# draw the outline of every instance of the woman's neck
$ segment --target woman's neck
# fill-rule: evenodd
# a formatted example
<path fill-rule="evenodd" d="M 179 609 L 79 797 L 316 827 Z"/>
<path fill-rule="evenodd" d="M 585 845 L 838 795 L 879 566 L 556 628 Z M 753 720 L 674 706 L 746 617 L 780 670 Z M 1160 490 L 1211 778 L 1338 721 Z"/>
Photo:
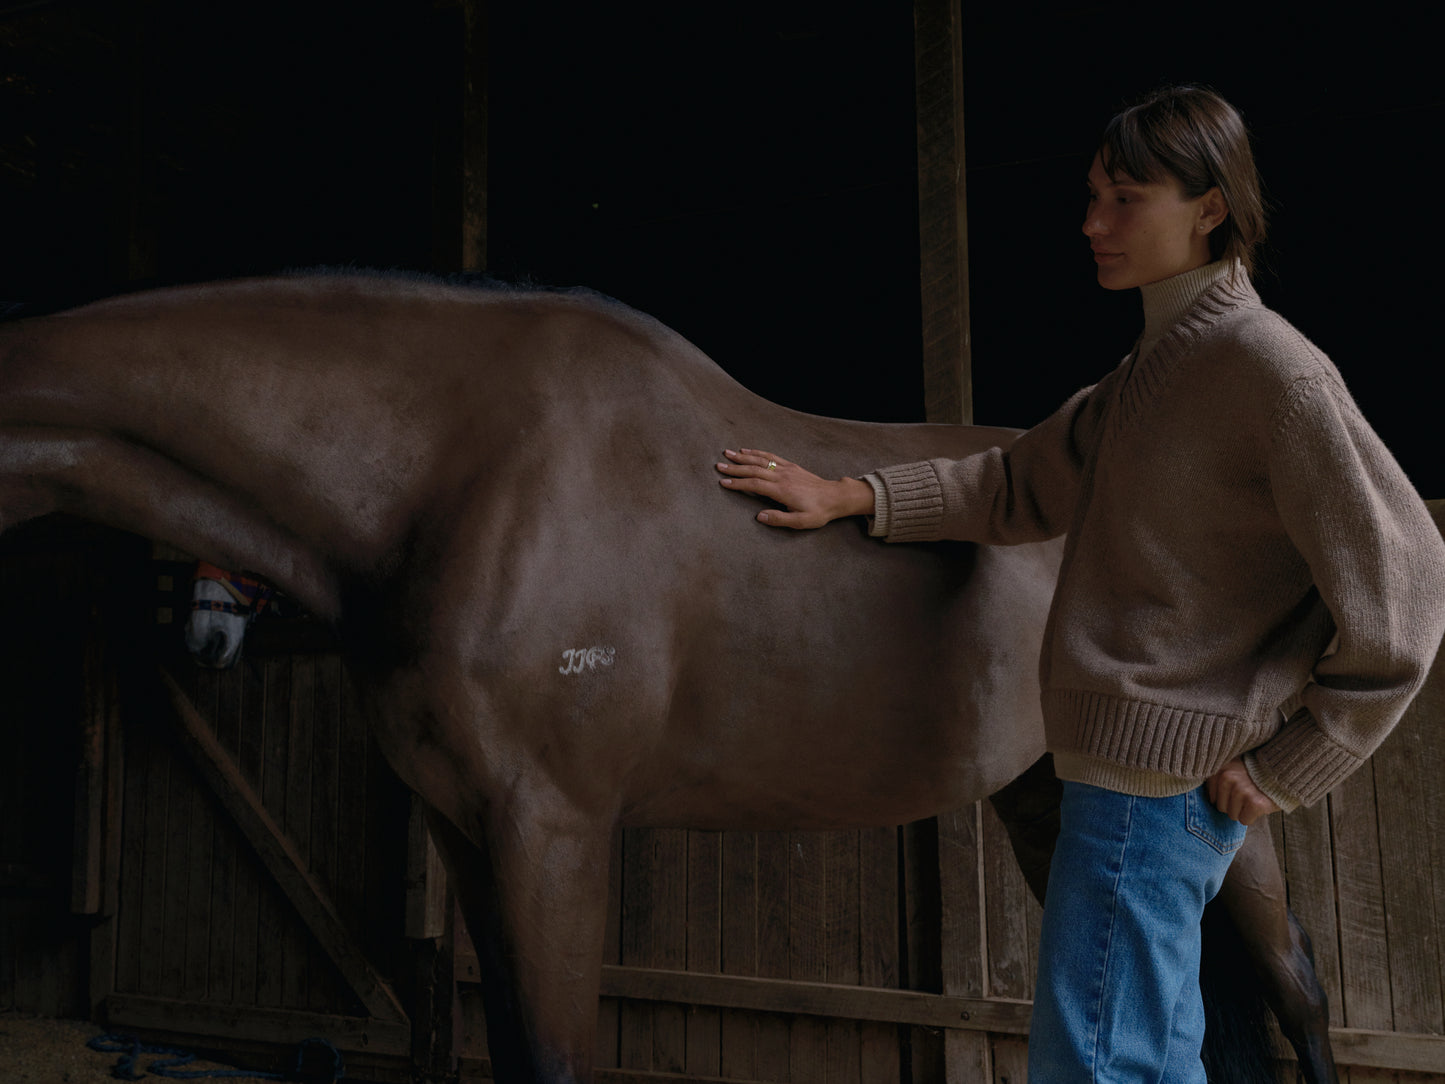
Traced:
<path fill-rule="evenodd" d="M 1236 261 L 1227 259 L 1213 262 L 1141 287 L 1145 324 L 1140 344 L 1140 356 L 1147 354 L 1204 292 L 1236 270 Z"/>

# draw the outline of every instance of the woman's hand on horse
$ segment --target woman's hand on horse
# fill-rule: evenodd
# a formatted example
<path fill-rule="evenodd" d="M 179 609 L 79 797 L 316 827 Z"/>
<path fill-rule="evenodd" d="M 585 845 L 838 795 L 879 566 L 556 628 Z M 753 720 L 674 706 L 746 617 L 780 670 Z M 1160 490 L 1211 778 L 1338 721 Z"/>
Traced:
<path fill-rule="evenodd" d="M 1257 787 L 1249 773 L 1242 758 L 1235 758 L 1207 781 L 1207 792 L 1211 802 L 1223 813 L 1247 827 L 1263 817 L 1279 811 L 1280 807 Z"/>
<path fill-rule="evenodd" d="M 857 478 L 824 479 L 793 463 L 771 453 L 755 449 L 725 450 L 728 461 L 717 463 L 717 470 L 728 476 L 720 480 L 725 488 L 765 497 L 781 505 L 783 509 L 765 509 L 757 514 L 758 521 L 771 526 L 805 529 L 820 527 L 837 518 L 874 512 L 874 497 L 871 485 Z"/>

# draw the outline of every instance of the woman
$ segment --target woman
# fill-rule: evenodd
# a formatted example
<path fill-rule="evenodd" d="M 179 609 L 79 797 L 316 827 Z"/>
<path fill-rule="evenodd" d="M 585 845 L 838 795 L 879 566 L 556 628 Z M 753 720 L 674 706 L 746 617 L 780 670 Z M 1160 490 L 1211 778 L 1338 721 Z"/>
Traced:
<path fill-rule="evenodd" d="M 1364 761 L 1394 725 L 1423 680 L 1445 627 L 1445 547 L 1412 486 L 1360 415 L 1331 362 L 1289 324 L 1262 305 L 1248 277 L 1265 222 L 1248 134 L 1237 112 L 1213 91 L 1186 86 L 1158 92 L 1110 121 L 1088 173 L 1089 201 L 1084 226 L 1104 288 L 1142 290 L 1144 333 L 1121 365 L 1010 446 L 970 457 L 884 467 L 860 479 L 825 480 L 769 452 L 728 451 L 721 485 L 781 504 L 756 516 L 768 526 L 811 529 L 843 516 L 869 515 L 871 533 L 893 543 L 948 538 L 1008 545 L 1068 534 L 1041 659 L 1045 734 L 1065 790 L 1059 836 L 1047 894 L 1030 1047 L 1030 1079 L 1037 1084 L 1079 1080 L 1202 1081 L 1203 1010 L 1198 988 L 1199 922 L 1250 822 L 1316 801 Z"/>

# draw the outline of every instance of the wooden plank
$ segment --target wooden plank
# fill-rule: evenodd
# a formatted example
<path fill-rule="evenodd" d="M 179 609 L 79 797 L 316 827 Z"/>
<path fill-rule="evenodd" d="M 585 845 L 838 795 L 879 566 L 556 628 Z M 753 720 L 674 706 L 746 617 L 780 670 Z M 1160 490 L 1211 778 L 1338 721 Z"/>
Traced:
<path fill-rule="evenodd" d="M 156 994 L 162 990 L 162 956 L 166 935 L 164 923 L 164 889 L 167 857 L 166 834 L 172 757 L 167 749 L 151 741 L 146 760 L 143 804 L 136 807 L 143 815 L 143 834 L 140 844 L 140 861 L 134 868 L 139 871 L 140 904 L 138 911 L 140 922 L 135 948 L 138 952 L 136 989 L 141 993 Z"/>
<path fill-rule="evenodd" d="M 245 847 L 245 832 L 233 818 L 240 833 L 235 863 L 236 901 L 232 911 L 233 930 L 232 983 L 233 997 L 237 1004 L 249 1005 L 257 1003 L 261 983 L 259 953 L 263 900 L 267 887 L 263 882 L 263 871 L 249 860 L 250 852 Z M 232 762 L 252 790 L 259 788 L 264 761 L 262 739 L 264 723 L 264 674 L 259 660 L 243 657 L 230 673 L 231 678 L 221 695 L 223 700 L 233 696 L 236 709 L 236 749 Z"/>
<path fill-rule="evenodd" d="M 721 861 L 721 889 L 722 893 L 720 971 L 732 975 L 756 975 L 758 964 L 759 887 L 758 880 L 758 837 L 755 833 L 731 831 L 723 833 Z M 719 1024 L 720 1042 L 718 1075 L 725 1078 L 749 1080 L 758 1078 L 758 1020 L 755 1015 L 726 1009 L 720 1011 Z"/>
<path fill-rule="evenodd" d="M 343 729 L 343 700 L 344 674 L 339 656 L 331 655 L 317 659 L 315 679 L 317 713 L 313 726 L 311 762 L 311 817 L 312 831 L 310 869 L 321 884 L 336 894 L 338 882 L 337 870 L 346 857 L 340 847 L 337 824 L 339 816 L 338 778 L 340 755 L 340 736 Z M 329 984 L 319 981 L 311 984 L 310 1008 L 321 1011 L 329 1004 Z"/>
<path fill-rule="evenodd" d="M 487 24 L 485 0 L 445 0 L 432 4 L 432 45 L 435 100 L 434 104 L 433 253 L 435 266 L 441 269 L 480 270 L 486 268 L 488 116 L 487 99 Z"/>
<path fill-rule="evenodd" d="M 264 685 L 258 721 L 260 726 L 261 776 L 256 790 L 263 807 L 277 827 L 295 847 L 285 830 L 287 765 L 287 704 L 289 700 L 289 672 L 284 658 L 267 658 L 258 661 Z M 257 985 L 257 1005 L 280 1008 L 284 1003 L 284 964 L 286 950 L 291 947 L 289 933 L 295 923 L 283 899 L 274 892 L 262 892 L 258 902 Z M 303 870 L 307 865 L 297 850 L 297 862 Z"/>
<path fill-rule="evenodd" d="M 1432 824 L 1424 814 L 1432 805 L 1439 809 L 1441 756 L 1445 749 L 1431 739 L 1437 726 L 1411 726 L 1397 729 L 1373 756 L 1378 779 L 1389 781 L 1376 790 L 1381 827 L 1380 852 L 1388 938 L 1376 944 L 1388 947 L 1388 973 L 1393 1006 L 1393 1027 L 1401 1031 L 1438 1033 L 1445 1029 L 1445 998 L 1436 946 L 1439 936 L 1433 874 L 1428 863 L 1442 825 Z"/>
<path fill-rule="evenodd" d="M 792 980 L 827 981 L 827 966 L 825 947 L 826 910 L 825 881 L 827 833 L 819 832 L 789 832 L 789 891 L 788 946 L 789 974 Z M 789 1079 L 797 1084 L 812 1084 L 823 1080 L 827 1042 L 826 1024 L 822 1020 L 798 1019 L 792 1022 L 789 1056 Z"/>
<path fill-rule="evenodd" d="M 690 831 L 687 835 L 685 968 L 690 972 L 721 973 L 721 946 L 722 836 L 720 832 Z M 695 1007 L 688 1012 L 685 1021 L 685 1071 L 690 1075 L 721 1076 L 721 1027 L 719 1010 L 709 1007 Z"/>
<path fill-rule="evenodd" d="M 404 936 L 413 939 L 433 939 L 441 936 L 445 926 L 448 897 L 446 872 L 432 837 L 426 825 L 425 805 L 420 797 L 412 795 L 408 815 L 408 841 L 406 853 L 404 916 Z"/>
<path fill-rule="evenodd" d="M 161 898 L 157 902 L 162 924 L 160 985 L 154 992 L 164 997 L 177 998 L 182 996 L 187 935 L 189 894 L 193 873 L 189 844 L 191 824 L 197 813 L 199 799 L 190 770 L 180 757 L 169 756 L 170 773 L 169 796 L 165 833 L 165 871 Z"/>
<path fill-rule="evenodd" d="M 824 945 L 825 978 L 829 983 L 859 985 L 861 974 L 860 950 L 862 941 L 860 905 L 860 834 L 857 830 L 825 832 L 824 904 L 825 908 Z M 856 1081 L 861 1077 L 859 1028 L 856 1021 L 841 1020 L 828 1022 L 826 1034 L 825 1080 L 830 1081 Z"/>
<path fill-rule="evenodd" d="M 757 948 L 756 975 L 765 978 L 786 980 L 789 974 L 790 848 L 790 835 L 784 831 L 762 832 L 756 836 L 757 858 Z M 758 1080 L 789 1081 L 791 1042 L 789 1022 L 782 1017 L 771 1016 L 758 1020 L 756 1055 Z"/>
<path fill-rule="evenodd" d="M 295 1044 L 309 1038 L 323 1036 L 340 1050 L 406 1056 L 410 1047 L 410 1029 L 405 1021 L 391 1021 L 259 1007 L 187 1002 L 171 999 L 117 994 L 107 999 L 104 1006 L 106 1024 L 111 1028 L 130 1027 L 195 1036 L 212 1036 L 222 1040 L 246 1040 L 262 1042 L 270 1046 Z"/>
<path fill-rule="evenodd" d="M 981 998 L 988 994 L 987 977 L 988 946 L 986 904 L 983 892 L 983 838 L 981 802 L 941 815 L 937 818 L 939 879 L 941 988 L 945 995 Z M 991 1048 L 986 1034 L 946 1034 L 942 1051 L 944 1079 L 951 1084 L 987 1079 L 990 1073 Z"/>
<path fill-rule="evenodd" d="M 899 832 L 894 828 L 863 829 L 859 838 L 859 902 L 861 931 L 859 984 L 867 987 L 898 988 L 901 974 L 898 929 Z M 874 1084 L 893 1084 L 901 1079 L 899 1030 L 895 1025 L 873 1022 L 861 1022 L 859 1034 L 861 1080 Z"/>
<path fill-rule="evenodd" d="M 214 813 L 191 784 L 187 789 L 191 792 L 187 847 L 190 872 L 181 920 L 183 925 L 175 930 L 176 939 L 184 943 L 183 969 L 179 994 L 185 1000 L 204 1000 L 208 992 L 210 961 L 211 891 L 214 874 Z"/>
<path fill-rule="evenodd" d="M 102 886 L 100 916 L 90 936 L 90 1014 L 92 1018 L 104 998 L 115 990 L 117 973 L 120 901 L 123 843 L 123 813 L 126 749 L 117 691 L 117 700 L 105 723 L 105 740 L 104 855 L 101 868 Z"/>
<path fill-rule="evenodd" d="M 375 838 L 371 794 L 371 754 L 369 730 L 362 721 L 363 713 L 354 701 L 356 690 L 343 671 L 339 699 L 341 716 L 338 734 L 336 838 L 339 856 L 333 875 L 333 899 L 348 903 L 346 928 L 355 939 L 361 935 L 359 919 L 368 896 L 368 879 L 375 871 L 372 859 Z"/>
<path fill-rule="evenodd" d="M 611 843 L 607 917 L 604 929 L 604 964 L 620 964 L 621 910 L 622 832 L 615 830 Z M 598 1008 L 596 1065 L 611 1067 L 619 1065 L 618 1041 L 619 1005 L 617 999 L 600 999 Z"/>
<path fill-rule="evenodd" d="M 1391 1070 L 1437 1074 L 1445 1074 L 1445 1037 L 1431 1034 L 1415 1034 L 1347 1028 L 1332 1028 L 1330 1032 L 1332 1044 L 1338 1065 L 1368 1067 Z"/>
<path fill-rule="evenodd" d="M 653 840 L 653 863 L 650 876 L 653 904 L 652 930 L 653 934 L 652 957 L 656 966 L 680 970 L 685 968 L 687 956 L 687 862 L 688 831 L 680 829 L 659 829 Z M 686 1010 L 676 1005 L 654 1005 L 652 1069 L 665 1072 L 684 1072 L 686 1064 Z"/>
<path fill-rule="evenodd" d="M 480 270 L 487 267 L 487 219 L 488 199 L 489 115 L 487 67 L 489 36 L 486 0 L 462 0 L 464 16 L 464 56 L 461 224 L 462 266 L 466 270 Z"/>
<path fill-rule="evenodd" d="M 914 0 L 915 48 L 915 89 L 917 132 L 923 362 L 927 421 L 970 424 L 973 415 L 968 290 L 966 189 L 964 154 L 961 12 L 955 0 Z"/>
<path fill-rule="evenodd" d="M 1030 1003 L 999 998 L 982 999 L 816 982 L 727 975 L 707 975 L 657 969 L 609 966 L 603 969 L 602 995 L 646 1001 L 704 1005 L 785 1014 L 912 1025 L 923 1028 L 994 1032 L 1022 1035 L 1027 1033 Z"/>
<path fill-rule="evenodd" d="M 293 846 L 270 816 L 256 794 L 224 752 L 172 678 L 163 672 L 163 678 L 176 711 L 182 743 L 200 772 L 256 852 L 258 857 L 372 1016 L 382 1020 L 405 1021 L 405 1014 L 389 987 L 374 970 L 345 927 L 327 895 L 300 860 Z"/>
<path fill-rule="evenodd" d="M 988 954 L 987 993 L 1027 1000 L 1032 997 L 1035 972 L 1035 949 L 1041 912 L 1020 871 L 1002 822 L 990 803 L 980 804 L 980 815 L 985 911 Z"/>
<path fill-rule="evenodd" d="M 1280 853 L 1287 879 L 1288 903 L 1308 933 L 1313 943 L 1317 973 L 1329 999 L 1331 1024 L 1337 1026 L 1343 1023 L 1341 1008 L 1343 1002 L 1340 969 L 1340 952 L 1333 877 L 1333 855 L 1330 834 L 1328 802 L 1328 798 L 1310 807 L 1297 810 L 1283 819 L 1285 845 Z"/>
<path fill-rule="evenodd" d="M 114 990 L 126 993 L 140 993 L 141 973 L 140 947 L 144 904 L 145 814 L 148 768 L 144 766 L 153 746 L 151 727 L 142 724 L 131 727 L 127 735 L 127 756 L 123 769 L 123 788 L 122 799 L 126 813 L 121 826 L 121 848 L 122 880 L 119 887 Z"/>
<path fill-rule="evenodd" d="M 996 1084 L 1027 1084 L 1027 1042 L 1021 1038 L 1001 1036 L 992 1040 L 992 1060 L 993 1068 L 992 1081 Z"/>
<path fill-rule="evenodd" d="M 1329 805 L 1334 845 L 1336 898 L 1339 920 L 1342 993 L 1341 1020 L 1351 1027 L 1385 1030 L 1393 1029 L 1386 927 L 1385 904 L 1380 858 L 1376 790 L 1374 780 L 1377 763 L 1371 761 L 1333 790 Z"/>
<path fill-rule="evenodd" d="M 105 627 L 93 608 L 86 627 L 81 668 L 82 694 L 83 698 L 75 788 L 75 813 L 72 850 L 71 911 L 78 914 L 95 914 L 101 911 L 106 835 L 106 743 L 107 723 L 113 714 L 116 696 L 114 669 L 109 657 Z"/>
<path fill-rule="evenodd" d="M 284 831 L 295 847 L 299 859 L 310 869 L 311 819 L 310 781 L 313 766 L 309 757 L 315 713 L 315 657 L 296 655 L 283 660 L 289 679 L 285 701 L 273 705 L 285 720 Z M 312 1004 L 309 998 L 312 953 L 300 925 L 289 921 L 282 932 L 285 939 L 282 953 L 281 1000 L 283 1005 L 294 1008 L 306 1008 Z"/>
<path fill-rule="evenodd" d="M 621 961 L 624 966 L 651 967 L 653 959 L 655 904 L 652 888 L 652 878 L 655 861 L 655 829 L 624 829 L 623 834 Z M 653 1028 L 654 1016 L 651 1005 L 623 1004 L 619 1009 L 619 1067 L 626 1069 L 650 1070 L 653 1066 Z"/>
<path fill-rule="evenodd" d="M 904 986 L 912 990 L 938 992 L 942 990 L 941 902 L 939 822 L 936 818 L 904 825 L 901 830 L 903 870 L 903 919 L 905 926 Z M 909 1063 L 904 1074 L 917 1084 L 932 1084 L 943 1079 L 945 1051 L 943 1036 L 933 1029 L 915 1028 L 908 1036 Z"/>

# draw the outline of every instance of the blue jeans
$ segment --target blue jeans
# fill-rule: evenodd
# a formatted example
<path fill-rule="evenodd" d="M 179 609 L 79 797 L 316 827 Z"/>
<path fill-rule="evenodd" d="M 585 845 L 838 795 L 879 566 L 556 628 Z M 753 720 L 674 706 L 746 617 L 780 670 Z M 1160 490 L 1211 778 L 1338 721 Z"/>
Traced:
<path fill-rule="evenodd" d="M 1078 1082 L 1205 1084 L 1201 1055 L 1205 1014 L 1199 988 L 1200 922 L 1205 904 L 1216 894 L 1247 829 L 1213 808 L 1203 787 L 1173 798 L 1142 798 L 1065 781 L 1061 812 L 1061 831 L 1050 869 L 1039 952 L 1039 968 L 1029 1042 L 1029 1084 L 1074 1084 Z"/>

